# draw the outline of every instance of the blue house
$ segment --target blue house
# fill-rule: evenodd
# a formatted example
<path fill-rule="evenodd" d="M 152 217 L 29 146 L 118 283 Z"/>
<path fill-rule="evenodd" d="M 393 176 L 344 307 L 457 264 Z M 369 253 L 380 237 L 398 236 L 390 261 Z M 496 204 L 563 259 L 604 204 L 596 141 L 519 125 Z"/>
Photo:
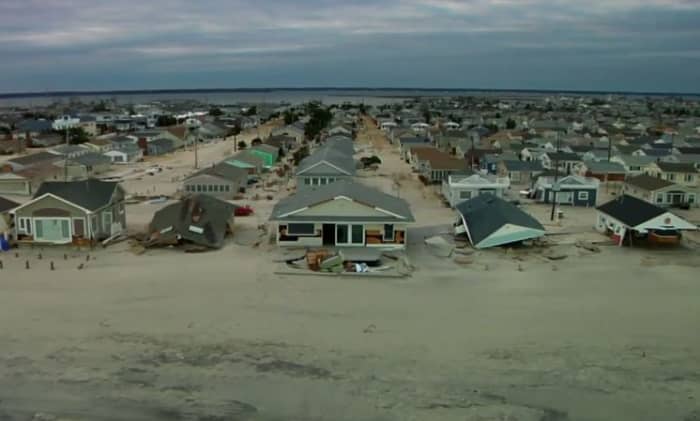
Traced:
<path fill-rule="evenodd" d="M 538 178 L 534 185 L 534 197 L 536 201 L 543 203 L 552 203 L 554 195 L 555 186 L 557 187 L 556 198 L 556 202 L 560 204 L 566 204 L 574 206 L 583 206 L 588 207 L 596 205 L 598 193 L 599 183 L 598 179 L 573 175 L 561 177 L 555 182 L 553 176 L 543 176 Z"/>

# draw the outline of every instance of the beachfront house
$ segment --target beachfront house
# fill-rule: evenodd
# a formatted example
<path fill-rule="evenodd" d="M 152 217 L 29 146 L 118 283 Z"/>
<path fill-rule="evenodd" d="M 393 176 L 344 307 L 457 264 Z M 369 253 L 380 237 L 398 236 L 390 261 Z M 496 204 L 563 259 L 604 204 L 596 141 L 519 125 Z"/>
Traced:
<path fill-rule="evenodd" d="M 556 192 L 556 202 L 559 204 L 565 204 L 575 206 L 583 206 L 587 207 L 596 205 L 600 181 L 595 178 L 584 177 L 575 175 L 567 175 L 555 181 L 554 176 L 542 176 L 538 178 L 533 187 L 535 200 L 541 203 L 552 203 Z"/>
<path fill-rule="evenodd" d="M 190 195 L 155 212 L 148 229 L 147 245 L 188 243 L 209 248 L 218 249 L 223 246 L 226 235 L 233 232 L 234 217 L 236 206 L 225 201 L 203 194 Z"/>
<path fill-rule="evenodd" d="M 661 207 L 680 206 L 698 206 L 698 193 L 696 189 L 669 181 L 655 176 L 641 174 L 641 175 L 630 177 L 625 180 L 623 187 L 623 192 L 627 194 Z"/>
<path fill-rule="evenodd" d="M 276 237 L 279 246 L 311 247 L 330 246 L 347 247 L 373 247 L 391 249 L 404 249 L 407 243 L 407 229 L 414 221 L 413 215 L 406 201 L 353 181 L 343 180 L 297 193 L 282 200 L 274 207 L 270 220 L 277 224 Z"/>
<path fill-rule="evenodd" d="M 511 244 L 539 238 L 545 235 L 545 229 L 536 219 L 513 204 L 493 195 L 485 194 L 460 203 L 456 207 L 458 218 L 454 226 L 456 236 L 465 235 L 470 243 L 474 248 L 481 249 Z"/>
<path fill-rule="evenodd" d="M 126 228 L 126 219 L 123 190 L 118 183 L 90 179 L 85 181 L 43 182 L 32 199 L 11 211 L 16 221 L 16 237 L 21 242 L 47 244 L 62 244 L 91 242 L 104 239 L 123 232 Z"/>
<path fill-rule="evenodd" d="M 186 178 L 183 183 L 183 192 L 190 194 L 204 194 L 226 200 L 232 199 L 243 189 L 247 187 L 248 174 L 248 170 L 223 162 L 217 164 L 199 171 Z"/>
<path fill-rule="evenodd" d="M 674 214 L 665 209 L 638 198 L 624 194 L 602 205 L 597 208 L 596 230 L 609 236 L 619 245 L 627 244 L 631 245 L 642 242 L 670 243 L 677 243 L 680 239 L 680 233 L 684 230 L 696 230 L 697 226 Z"/>
<path fill-rule="evenodd" d="M 508 178 L 498 178 L 494 176 L 475 173 L 470 175 L 449 175 L 447 179 L 442 182 L 442 194 L 451 207 L 453 208 L 463 201 L 468 200 L 483 194 L 490 194 L 499 197 L 503 197 L 510 184 Z"/>

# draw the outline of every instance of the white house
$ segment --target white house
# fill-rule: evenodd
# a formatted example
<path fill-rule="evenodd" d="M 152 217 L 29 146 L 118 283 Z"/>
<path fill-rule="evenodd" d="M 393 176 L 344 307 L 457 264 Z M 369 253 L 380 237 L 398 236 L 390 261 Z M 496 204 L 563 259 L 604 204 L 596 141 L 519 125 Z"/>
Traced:
<path fill-rule="evenodd" d="M 483 194 L 491 194 L 500 197 L 504 197 L 504 191 L 509 188 L 510 182 L 508 178 L 501 178 L 490 175 L 474 174 L 470 175 L 449 175 L 447 179 L 442 182 L 442 194 L 450 205 L 453 208 L 463 201 L 468 200 Z"/>

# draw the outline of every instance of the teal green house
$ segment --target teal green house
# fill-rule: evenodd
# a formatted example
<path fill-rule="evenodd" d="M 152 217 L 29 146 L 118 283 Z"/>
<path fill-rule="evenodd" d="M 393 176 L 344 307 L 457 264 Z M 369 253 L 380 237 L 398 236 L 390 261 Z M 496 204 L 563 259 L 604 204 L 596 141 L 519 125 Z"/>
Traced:
<path fill-rule="evenodd" d="M 269 168 L 273 166 L 277 161 L 279 153 L 278 148 L 273 147 L 269 145 L 261 144 L 250 149 L 251 153 L 262 158 L 265 166 Z"/>

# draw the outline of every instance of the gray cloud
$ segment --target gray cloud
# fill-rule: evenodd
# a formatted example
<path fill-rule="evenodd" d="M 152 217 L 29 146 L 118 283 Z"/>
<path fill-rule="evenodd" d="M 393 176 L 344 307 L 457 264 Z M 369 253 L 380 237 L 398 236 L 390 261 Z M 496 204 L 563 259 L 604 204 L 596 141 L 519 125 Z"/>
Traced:
<path fill-rule="evenodd" d="M 392 86 L 627 90 L 700 92 L 700 46 L 700 2 L 692 0 L 592 0 L 577 3 L 566 0 L 404 0 L 359 1 L 305 0 L 297 2 L 282 0 L 212 0 L 197 2 L 181 0 L 120 1 L 68 0 L 3 0 L 0 4 L 0 51 L 4 59 L 0 69 L 0 91 L 31 91 L 69 89 L 100 89 L 338 85 L 343 86 Z"/>

